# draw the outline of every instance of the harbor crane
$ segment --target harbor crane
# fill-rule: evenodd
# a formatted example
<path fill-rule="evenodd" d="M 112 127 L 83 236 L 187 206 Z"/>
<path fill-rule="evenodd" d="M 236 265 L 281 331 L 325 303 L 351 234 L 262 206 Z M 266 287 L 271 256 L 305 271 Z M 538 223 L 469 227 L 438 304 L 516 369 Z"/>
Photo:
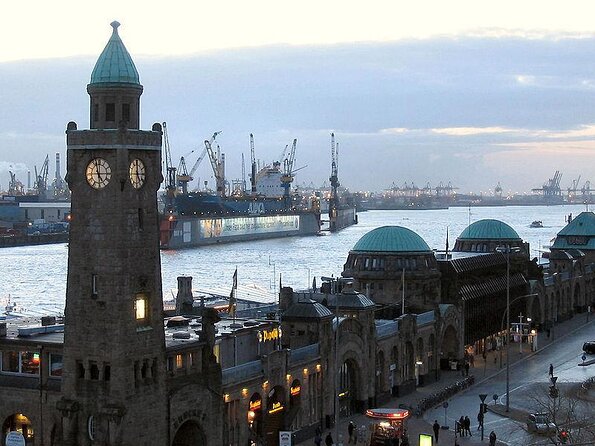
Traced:
<path fill-rule="evenodd" d="M 331 189 L 331 195 L 329 201 L 329 211 L 330 231 L 336 231 L 336 219 L 338 215 L 338 188 L 340 185 L 338 178 L 338 144 L 335 143 L 335 137 L 334 133 L 331 133 L 331 175 L 329 178 Z"/>
<path fill-rule="evenodd" d="M 201 164 L 203 160 L 207 154 L 207 150 L 206 145 L 203 150 L 190 170 L 188 172 L 186 165 L 185 158 L 183 155 L 180 159 L 180 164 L 178 168 L 179 173 L 177 177 L 177 184 L 181 187 L 184 194 L 188 192 L 188 184 L 194 179 L 194 175 L 196 171 Z M 213 134 L 209 142 L 212 145 L 214 142 L 217 135 L 221 133 L 221 130 Z"/>
<path fill-rule="evenodd" d="M 37 167 L 34 168 L 35 172 L 35 179 L 34 188 L 37 194 L 41 197 L 45 195 L 47 191 L 47 184 L 49 168 L 49 155 L 46 155 L 44 162 L 39 172 L 37 171 Z"/>
<path fill-rule="evenodd" d="M 166 176 L 165 174 L 166 181 L 165 185 L 166 193 L 166 209 L 170 212 L 173 208 L 173 200 L 177 191 L 176 178 L 176 167 L 173 166 L 169 142 L 166 122 L 162 122 L 163 132 L 163 147 L 165 162 Z"/>
<path fill-rule="evenodd" d="M 16 178 L 16 174 L 11 171 L 9 171 L 10 179 L 8 190 L 8 194 L 13 196 L 17 196 L 24 195 L 24 186 L 22 182 L 17 179 Z"/>
<path fill-rule="evenodd" d="M 543 194 L 544 198 L 549 202 L 553 200 L 557 201 L 562 198 L 562 192 L 560 186 L 560 182 L 562 175 L 559 171 L 555 171 L 554 177 L 549 179 L 541 188 L 536 188 L 532 189 L 533 192 L 537 192 Z"/>
<path fill-rule="evenodd" d="M 254 140 L 253 134 L 251 132 L 250 137 L 251 160 L 251 173 L 250 177 L 251 187 L 251 195 L 254 196 L 256 195 L 256 179 L 257 165 L 255 157 Z"/>
<path fill-rule="evenodd" d="M 210 140 L 205 140 L 204 142 L 211 164 L 215 178 L 217 195 L 221 197 L 225 197 L 225 154 L 221 153 L 220 147 L 218 145 L 216 153 L 213 149 L 212 145 L 215 140 L 216 136 L 222 132 L 215 132 Z"/>
<path fill-rule="evenodd" d="M 284 190 L 284 194 L 283 195 L 287 205 L 289 200 L 290 194 L 290 186 L 294 179 L 294 172 L 293 168 L 295 159 L 295 155 L 297 142 L 297 139 L 294 139 L 288 154 L 283 160 L 283 172 L 281 178 L 281 183 Z M 284 150 L 284 154 L 287 152 Z"/>

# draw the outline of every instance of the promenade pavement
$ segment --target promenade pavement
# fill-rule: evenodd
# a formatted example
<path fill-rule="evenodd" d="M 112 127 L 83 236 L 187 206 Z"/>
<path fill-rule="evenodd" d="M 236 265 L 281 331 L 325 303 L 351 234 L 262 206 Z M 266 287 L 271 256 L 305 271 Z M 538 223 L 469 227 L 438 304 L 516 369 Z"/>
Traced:
<path fill-rule="evenodd" d="M 556 325 L 549 338 L 545 332 L 538 333 L 537 350 L 533 352 L 527 344 L 523 344 L 521 354 L 517 342 L 510 345 L 511 359 L 511 365 L 523 360 L 546 348 L 554 342 L 561 341 L 567 335 L 582 327 L 587 323 L 593 323 L 595 317 L 584 314 L 577 314 L 571 319 Z M 418 388 L 413 392 L 405 396 L 391 398 L 389 402 L 380 406 L 387 408 L 396 408 L 400 405 L 415 408 L 418 401 L 433 393 L 438 391 L 463 378 L 461 371 L 441 371 L 440 380 L 431 384 Z M 484 431 L 484 442 L 481 441 L 481 434 L 478 430 L 476 408 L 473 413 L 463 414 L 468 416 L 471 420 L 471 437 L 457 437 L 455 442 L 454 426 L 440 430 L 438 445 L 458 445 L 462 446 L 489 445 L 489 430 Z M 486 381 L 505 369 L 506 361 L 506 355 L 504 351 L 502 364 L 500 364 L 500 352 L 488 352 L 485 362 L 481 355 L 476 355 L 468 375 L 475 375 L 475 383 Z M 419 446 L 419 435 L 423 433 L 429 435 L 433 434 L 432 425 L 435 420 L 426 420 L 422 417 L 417 417 L 412 414 L 407 422 L 407 428 L 410 446 Z M 367 426 L 370 420 L 363 414 L 356 414 L 352 416 L 341 419 L 338 426 L 339 437 L 337 441 L 335 427 L 330 430 L 336 445 L 348 446 L 348 432 L 347 428 L 349 421 L 353 421 L 356 426 Z M 294 446 L 315 446 L 314 438 L 310 438 Z M 495 406 L 493 412 L 503 416 L 507 416 L 506 411 L 500 411 Z M 323 444 L 329 429 L 325 429 L 322 434 Z M 367 442 L 360 439 L 357 446 L 366 446 Z M 458 394 L 473 391 L 473 385 Z M 518 411 L 511 407 L 511 413 L 516 415 Z M 437 419 L 438 423 L 442 425 L 444 420 Z M 493 402 L 487 407 L 491 409 L 494 406 Z M 497 440 L 497 445 L 505 445 Z"/>

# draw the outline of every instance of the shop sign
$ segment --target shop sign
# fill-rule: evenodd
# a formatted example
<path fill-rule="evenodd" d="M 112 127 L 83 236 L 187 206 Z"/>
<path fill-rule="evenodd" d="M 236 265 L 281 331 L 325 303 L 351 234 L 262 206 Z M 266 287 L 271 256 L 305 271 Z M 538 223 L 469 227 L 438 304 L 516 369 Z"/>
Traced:
<path fill-rule="evenodd" d="M 293 396 L 295 396 L 299 395 L 301 390 L 301 386 L 299 385 L 295 385 L 297 386 L 292 386 L 290 389 L 290 394 Z"/>
<path fill-rule="evenodd" d="M 258 400 L 250 401 L 249 404 L 249 409 L 253 411 L 260 410 L 262 405 L 262 400 L 260 399 L 256 399 Z"/>
<path fill-rule="evenodd" d="M 282 402 L 274 402 L 272 405 L 272 407 L 270 411 L 269 409 L 269 414 L 275 413 L 284 409 L 284 408 L 281 403 Z"/>
<path fill-rule="evenodd" d="M 281 329 L 277 327 L 276 327 L 269 330 L 265 330 L 257 332 L 259 342 L 266 342 L 270 341 L 277 340 L 281 337 Z"/>

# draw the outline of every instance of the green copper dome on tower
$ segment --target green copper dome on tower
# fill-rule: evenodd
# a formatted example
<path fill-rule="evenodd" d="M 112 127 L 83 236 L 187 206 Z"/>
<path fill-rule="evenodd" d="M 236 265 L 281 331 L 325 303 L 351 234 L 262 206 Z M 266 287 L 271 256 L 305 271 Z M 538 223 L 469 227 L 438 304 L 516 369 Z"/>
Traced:
<path fill-rule="evenodd" d="M 115 21 L 110 24 L 113 28 L 113 32 L 106 46 L 97 61 L 92 73 L 90 84 L 133 84 L 140 85 L 139 75 L 130 55 L 124 45 L 118 34 L 117 28 L 120 26 L 120 22 Z"/>
<path fill-rule="evenodd" d="M 384 226 L 375 229 L 364 235 L 353 247 L 352 251 L 367 252 L 431 252 L 431 250 L 425 241 L 416 233 L 408 228 L 397 226 Z"/>
<path fill-rule="evenodd" d="M 462 232 L 458 238 L 460 240 L 520 240 L 518 233 L 509 225 L 499 220 L 491 219 L 485 219 L 474 222 L 470 225 Z"/>

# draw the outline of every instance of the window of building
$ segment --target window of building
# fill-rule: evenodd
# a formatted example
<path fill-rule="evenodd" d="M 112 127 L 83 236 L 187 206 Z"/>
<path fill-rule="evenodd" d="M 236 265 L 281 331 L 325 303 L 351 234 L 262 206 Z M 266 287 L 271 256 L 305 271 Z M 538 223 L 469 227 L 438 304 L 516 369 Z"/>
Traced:
<path fill-rule="evenodd" d="M 130 121 L 130 104 L 126 103 L 125 103 L 123 104 L 122 105 L 122 120 L 127 122 Z"/>
<path fill-rule="evenodd" d="M 9 373 L 13 373 L 33 375 L 39 375 L 40 359 L 40 355 L 38 352 L 26 351 L 21 352 L 13 351 L 4 351 L 1 356 L 2 360 L 2 372 Z"/>
<path fill-rule="evenodd" d="M 106 116 L 105 120 L 109 122 L 114 122 L 115 120 L 115 103 L 107 103 L 106 106 L 106 112 L 105 116 Z"/>
<path fill-rule="evenodd" d="M 62 376 L 63 364 L 63 356 L 60 354 L 53 354 L 53 353 L 49 355 L 49 375 L 54 377 L 58 377 Z"/>
<path fill-rule="evenodd" d="M 135 302 L 135 317 L 138 325 L 147 325 L 148 321 L 148 310 L 147 312 L 148 304 L 148 297 L 144 294 L 140 293 L 136 295 Z"/>
<path fill-rule="evenodd" d="M 99 369 L 97 363 L 94 361 L 90 361 L 89 366 L 90 364 L 90 379 L 93 380 L 98 380 L 99 378 Z"/>
<path fill-rule="evenodd" d="M 184 365 L 183 356 L 182 354 L 177 354 L 176 357 L 176 369 L 182 369 Z"/>

